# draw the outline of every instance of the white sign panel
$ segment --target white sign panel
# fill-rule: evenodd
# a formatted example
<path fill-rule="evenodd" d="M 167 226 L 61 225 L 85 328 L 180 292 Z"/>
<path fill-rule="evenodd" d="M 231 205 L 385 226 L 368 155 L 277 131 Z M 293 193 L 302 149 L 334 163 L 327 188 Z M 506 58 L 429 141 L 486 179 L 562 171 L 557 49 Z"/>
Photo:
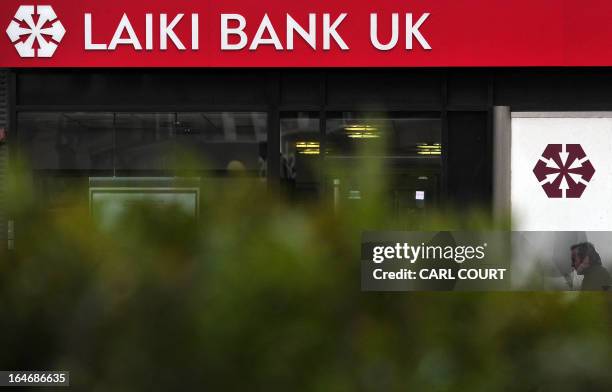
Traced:
<path fill-rule="evenodd" d="M 601 114 L 545 113 L 533 113 L 529 114 L 512 114 L 511 169 L 511 205 L 514 229 L 525 231 L 589 231 L 612 230 L 612 113 Z"/>
<path fill-rule="evenodd" d="M 174 207 L 186 214 L 197 217 L 198 213 L 199 193 L 199 188 L 156 188 L 100 187 L 90 187 L 90 206 L 92 215 L 103 229 L 112 229 L 114 225 L 118 222 L 131 206 L 145 203 L 151 206 L 161 208 Z"/>

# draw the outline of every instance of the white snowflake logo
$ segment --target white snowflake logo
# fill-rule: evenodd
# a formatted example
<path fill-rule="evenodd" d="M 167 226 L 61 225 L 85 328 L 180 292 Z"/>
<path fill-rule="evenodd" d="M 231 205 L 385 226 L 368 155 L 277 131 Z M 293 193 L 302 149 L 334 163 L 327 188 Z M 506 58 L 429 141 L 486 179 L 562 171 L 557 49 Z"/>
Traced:
<path fill-rule="evenodd" d="M 62 24 L 57 18 L 57 16 L 52 7 L 48 5 L 35 6 L 31 5 L 24 5 L 19 7 L 13 19 L 6 30 L 6 32 L 21 58 L 31 58 L 36 57 L 47 58 L 52 57 L 64 35 L 66 31 Z M 34 16 L 37 15 L 36 22 Z"/>

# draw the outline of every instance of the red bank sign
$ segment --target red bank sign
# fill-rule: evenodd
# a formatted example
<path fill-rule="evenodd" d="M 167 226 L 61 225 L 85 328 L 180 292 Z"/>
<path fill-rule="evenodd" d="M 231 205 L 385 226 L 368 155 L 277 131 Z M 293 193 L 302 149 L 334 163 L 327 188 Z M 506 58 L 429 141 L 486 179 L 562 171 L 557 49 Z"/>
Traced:
<path fill-rule="evenodd" d="M 146 1 L 92 0 L 1 0 L 0 5 L 0 67 L 415 67 L 560 66 L 612 66 L 612 3 L 608 0 L 387 0 L 379 2 L 364 0 L 318 0 L 289 2 L 285 0 L 242 0 L 222 1 L 200 0 L 150 0 Z"/>

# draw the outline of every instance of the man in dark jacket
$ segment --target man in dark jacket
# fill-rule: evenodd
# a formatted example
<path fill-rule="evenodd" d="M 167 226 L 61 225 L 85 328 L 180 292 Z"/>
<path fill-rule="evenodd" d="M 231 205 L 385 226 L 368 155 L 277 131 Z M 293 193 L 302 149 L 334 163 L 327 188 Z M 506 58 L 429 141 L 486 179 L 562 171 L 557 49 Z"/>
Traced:
<path fill-rule="evenodd" d="M 609 272 L 602 264 L 600 256 L 593 245 L 589 241 L 571 246 L 571 252 L 572 266 L 576 271 L 578 275 L 583 275 L 584 277 L 581 288 L 582 291 L 594 291 L 609 290 L 612 281 Z"/>

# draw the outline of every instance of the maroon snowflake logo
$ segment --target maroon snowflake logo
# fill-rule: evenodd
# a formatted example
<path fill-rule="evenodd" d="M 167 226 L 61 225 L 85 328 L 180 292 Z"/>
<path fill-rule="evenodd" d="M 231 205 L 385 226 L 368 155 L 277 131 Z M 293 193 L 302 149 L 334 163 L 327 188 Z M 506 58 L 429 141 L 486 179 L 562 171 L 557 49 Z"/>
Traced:
<path fill-rule="evenodd" d="M 586 186 L 593 176 L 595 172 L 594 168 L 580 144 L 548 144 L 533 170 L 534 173 L 540 184 L 549 198 L 580 198 L 586 188 Z"/>

